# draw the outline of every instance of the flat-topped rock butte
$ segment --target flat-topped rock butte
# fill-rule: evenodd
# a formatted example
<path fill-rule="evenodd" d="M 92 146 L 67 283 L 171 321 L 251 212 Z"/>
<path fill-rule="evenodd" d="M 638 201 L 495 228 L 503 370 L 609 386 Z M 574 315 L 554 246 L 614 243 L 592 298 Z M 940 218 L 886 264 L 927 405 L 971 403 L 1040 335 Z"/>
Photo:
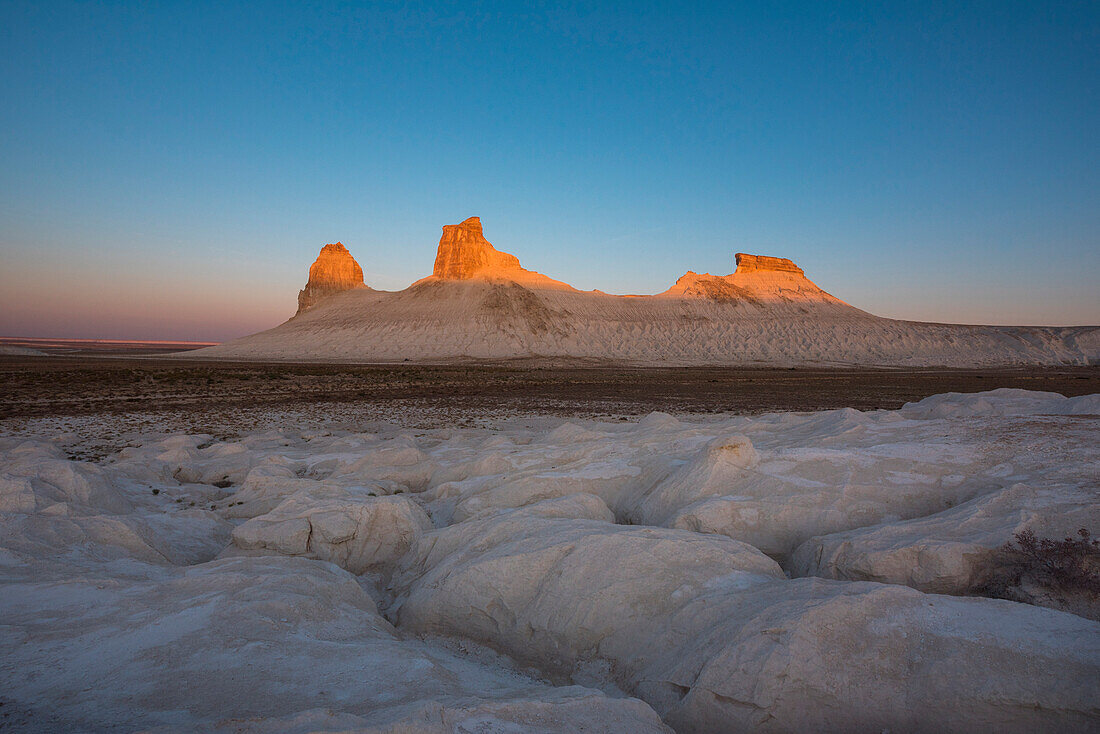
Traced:
<path fill-rule="evenodd" d="M 272 329 L 216 346 L 180 354 L 181 358 L 290 361 L 375 362 L 442 362 L 528 358 L 568 358 L 606 363 L 652 366 L 696 365 L 951 366 L 1093 364 L 1100 360 L 1100 327 L 967 326 L 887 319 L 862 311 L 821 289 L 787 258 L 737 253 L 735 271 L 728 275 L 687 272 L 665 291 L 651 296 L 618 295 L 582 290 L 523 267 L 514 255 L 497 250 L 484 236 L 480 218 L 472 216 L 459 224 L 444 226 L 431 275 L 398 292 L 375 290 L 364 283 L 362 269 L 343 244 L 325 245 L 311 269 L 294 318 Z"/>
<path fill-rule="evenodd" d="M 444 226 L 433 270 L 433 277 L 445 279 L 468 279 L 484 273 L 496 271 L 512 271 L 521 269 L 519 261 L 515 256 L 497 251 L 484 237 L 480 217 L 471 217 L 457 225 L 448 225 Z"/>
<path fill-rule="evenodd" d="M 737 253 L 735 257 L 738 270 L 744 273 L 758 271 L 774 271 L 791 272 L 800 275 L 804 275 L 804 271 L 788 259 L 776 257 L 752 255 L 744 253 Z"/>

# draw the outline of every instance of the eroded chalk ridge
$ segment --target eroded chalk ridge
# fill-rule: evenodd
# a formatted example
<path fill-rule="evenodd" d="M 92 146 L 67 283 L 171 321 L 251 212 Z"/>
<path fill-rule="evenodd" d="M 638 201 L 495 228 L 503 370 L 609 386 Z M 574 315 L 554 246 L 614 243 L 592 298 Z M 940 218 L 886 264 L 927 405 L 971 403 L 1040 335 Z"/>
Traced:
<path fill-rule="evenodd" d="M 97 464 L 69 460 L 65 440 L 10 436 L 0 439 L 0 696 L 5 727 L 29 731 L 509 731 L 737 732 L 746 731 L 1082 731 L 1097 727 L 1100 705 L 1100 605 L 1088 589 L 1060 587 L 1036 573 L 1005 577 L 1000 548 L 1024 531 L 1055 540 L 1100 527 L 1099 398 L 1000 390 L 976 395 L 941 395 L 891 411 L 692 418 L 655 413 L 637 422 L 567 422 L 549 418 L 513 419 L 489 428 L 256 433 L 229 440 L 202 435 L 148 435 Z"/>
<path fill-rule="evenodd" d="M 271 329 L 217 345 L 175 354 L 178 359 L 389 363 L 529 359 L 541 362 L 549 358 L 627 365 L 922 366 L 1088 365 L 1100 362 L 1100 326 L 1058 327 L 970 326 L 903 321 L 875 316 L 843 301 L 819 287 L 789 258 L 735 253 L 735 272 L 725 275 L 688 271 L 661 293 L 645 296 L 584 291 L 522 266 L 516 256 L 496 249 L 485 237 L 480 217 L 471 217 L 458 224 L 443 226 L 432 273 L 399 292 L 378 291 L 366 285 L 362 268 L 342 243 L 326 244 L 311 267 L 293 319 Z"/>

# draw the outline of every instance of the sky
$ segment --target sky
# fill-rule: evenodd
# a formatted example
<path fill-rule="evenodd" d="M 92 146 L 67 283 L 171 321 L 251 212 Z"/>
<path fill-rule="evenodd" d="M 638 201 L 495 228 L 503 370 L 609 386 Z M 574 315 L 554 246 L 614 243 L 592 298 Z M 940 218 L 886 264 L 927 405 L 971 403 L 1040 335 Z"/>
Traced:
<path fill-rule="evenodd" d="M 1 2 L 0 22 L 0 336 L 222 340 L 274 326 L 294 314 L 297 295 L 322 244 L 341 240 L 362 265 L 368 286 L 395 291 L 430 273 L 442 225 L 480 215 L 488 240 L 532 268 L 580 288 L 619 293 L 659 293 L 687 270 L 727 274 L 738 251 L 792 258 L 825 290 L 871 313 L 895 318 L 986 324 L 1100 324 L 1100 4 L 1016 2 L 428 3 Z"/>

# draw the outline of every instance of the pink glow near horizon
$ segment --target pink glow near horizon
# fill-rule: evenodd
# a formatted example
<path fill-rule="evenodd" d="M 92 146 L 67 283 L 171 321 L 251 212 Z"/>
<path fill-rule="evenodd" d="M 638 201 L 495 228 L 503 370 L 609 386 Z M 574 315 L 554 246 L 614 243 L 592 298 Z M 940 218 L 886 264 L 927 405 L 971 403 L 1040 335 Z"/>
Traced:
<path fill-rule="evenodd" d="M 303 248 L 300 268 L 283 267 L 259 272 L 248 266 L 248 258 L 226 260 L 197 279 L 194 264 L 189 272 L 158 272 L 153 276 L 136 267 L 65 269 L 61 263 L 0 272 L 0 336 L 27 337 L 220 342 L 273 327 L 294 315 L 298 289 L 305 285 L 309 265 Z M 993 293 L 1001 286 L 977 283 L 963 290 L 953 284 L 933 281 L 918 288 L 899 274 L 894 282 L 882 281 L 872 288 L 855 273 L 825 273 L 822 277 L 810 270 L 806 275 L 827 291 L 861 309 L 886 317 L 939 322 L 1014 325 L 1084 325 L 1087 321 L 1073 316 L 1098 312 L 1095 297 L 1050 292 L 1033 293 L 1008 307 Z M 366 284 L 381 290 L 399 290 L 421 276 L 412 274 L 405 280 L 372 274 L 367 268 Z M 612 290 L 598 281 L 599 273 L 584 273 L 586 282 L 571 282 L 577 288 Z M 352 254 L 369 262 L 372 251 L 352 245 Z M 679 273 L 667 279 L 669 286 Z"/>

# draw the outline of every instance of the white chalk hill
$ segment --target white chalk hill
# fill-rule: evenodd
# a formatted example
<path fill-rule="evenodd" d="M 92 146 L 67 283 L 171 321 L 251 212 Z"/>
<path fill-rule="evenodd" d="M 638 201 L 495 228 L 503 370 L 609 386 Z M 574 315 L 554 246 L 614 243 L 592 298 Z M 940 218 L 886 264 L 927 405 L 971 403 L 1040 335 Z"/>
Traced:
<path fill-rule="evenodd" d="M 212 347 L 185 353 L 193 358 L 386 362 L 401 361 L 441 362 L 465 359 L 568 358 L 649 365 L 768 364 L 963 366 L 1010 364 L 1088 364 L 1100 359 L 1100 327 L 1002 327 L 937 324 L 884 319 L 860 310 L 819 289 L 791 260 L 737 253 L 735 273 L 723 276 L 688 272 L 665 292 L 650 296 L 624 296 L 582 291 L 521 266 L 516 257 L 496 250 L 483 236 L 480 218 L 472 217 L 459 224 L 444 226 L 433 274 L 398 292 L 375 291 L 350 276 L 345 284 L 326 281 L 318 291 L 310 281 L 305 290 L 322 294 L 277 328 Z M 348 273 L 359 267 L 345 249 Z"/>

